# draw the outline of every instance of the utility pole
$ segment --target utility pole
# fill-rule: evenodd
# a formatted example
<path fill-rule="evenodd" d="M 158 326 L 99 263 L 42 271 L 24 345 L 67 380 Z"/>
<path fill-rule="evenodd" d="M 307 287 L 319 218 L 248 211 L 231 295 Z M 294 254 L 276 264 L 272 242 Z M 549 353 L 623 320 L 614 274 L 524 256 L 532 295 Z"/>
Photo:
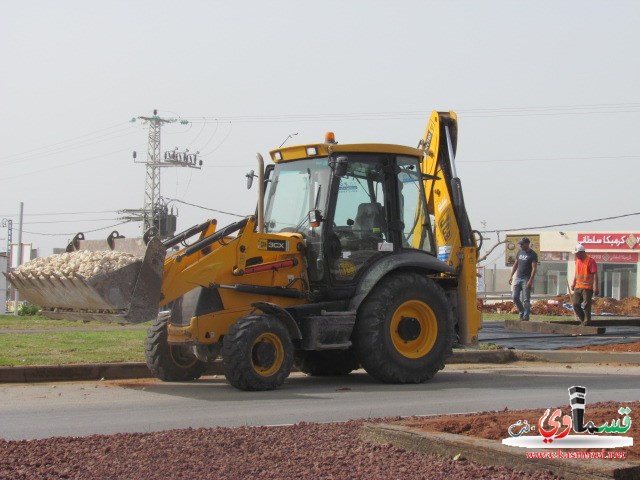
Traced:
<path fill-rule="evenodd" d="M 22 248 L 22 240 L 23 218 L 23 202 L 20 202 L 19 224 L 18 237 L 18 257 L 16 263 L 16 268 L 20 266 L 22 262 L 23 249 Z M 14 288 L 14 316 L 18 316 L 19 294 L 18 290 Z"/>
<path fill-rule="evenodd" d="M 188 149 L 183 152 L 178 151 L 178 147 L 161 155 L 161 128 L 163 124 L 178 122 L 184 125 L 189 121 L 172 118 L 160 118 L 155 109 L 152 117 L 140 116 L 130 121 L 134 122 L 138 119 L 149 125 L 147 160 L 143 162 L 137 162 L 137 152 L 133 152 L 134 163 L 144 163 L 146 167 L 144 202 L 142 209 L 127 209 L 119 212 L 129 214 L 124 219 L 143 222 L 142 231 L 144 235 L 149 229 L 156 229 L 161 236 L 166 236 L 167 231 L 171 231 L 171 220 L 176 218 L 168 214 L 167 208 L 161 196 L 161 168 L 178 166 L 201 169 L 202 161 L 197 158 L 198 152 L 191 154 Z"/>
<path fill-rule="evenodd" d="M 161 138 L 161 126 L 166 123 L 172 123 L 176 121 L 175 119 L 166 119 L 160 118 L 157 114 L 157 110 L 154 110 L 152 117 L 139 116 L 138 118 L 149 124 L 148 146 L 147 161 L 144 201 L 143 208 L 143 233 L 153 227 L 155 218 L 160 201 L 160 184 Z"/>
<path fill-rule="evenodd" d="M 7 227 L 6 261 L 7 261 L 5 273 L 9 274 L 11 267 L 11 255 L 12 233 L 12 220 L 7 218 L 3 218 L 0 224 L 1 227 Z M 6 313 L 6 303 L 9 298 L 9 285 L 7 282 L 6 286 L 6 290 L 3 290 L 3 294 L 0 300 L 0 313 Z"/>

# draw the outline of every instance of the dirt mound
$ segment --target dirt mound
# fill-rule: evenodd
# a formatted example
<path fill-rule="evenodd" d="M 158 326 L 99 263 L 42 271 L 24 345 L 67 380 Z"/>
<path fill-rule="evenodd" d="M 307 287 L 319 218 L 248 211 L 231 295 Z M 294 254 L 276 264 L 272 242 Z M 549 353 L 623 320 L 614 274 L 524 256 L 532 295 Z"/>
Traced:
<path fill-rule="evenodd" d="M 606 297 L 597 297 L 593 299 L 592 308 L 592 314 L 604 314 L 640 316 L 640 298 L 636 297 L 629 297 L 618 300 Z M 532 315 L 548 315 L 569 316 L 573 315 L 572 311 L 563 305 L 572 304 L 571 295 L 559 295 L 551 299 L 537 300 L 532 303 Z M 485 313 L 506 313 L 517 314 L 518 312 L 514 305 L 511 301 L 488 304 L 484 303 L 481 299 L 478 299 L 478 308 Z"/>
<path fill-rule="evenodd" d="M 488 313 L 518 313 L 512 301 L 510 301 L 493 303 L 489 304 L 485 304 L 482 299 L 477 299 L 477 307 L 481 312 Z"/>

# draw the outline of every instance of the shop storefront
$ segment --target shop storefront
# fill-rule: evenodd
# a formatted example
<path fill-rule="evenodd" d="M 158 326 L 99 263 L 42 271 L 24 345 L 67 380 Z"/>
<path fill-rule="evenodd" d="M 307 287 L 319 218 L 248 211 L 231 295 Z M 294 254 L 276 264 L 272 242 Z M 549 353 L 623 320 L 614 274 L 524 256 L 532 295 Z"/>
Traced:
<path fill-rule="evenodd" d="M 640 234 L 628 233 L 605 233 L 596 232 L 592 233 L 578 233 L 577 242 L 584 245 L 588 255 L 592 257 L 599 264 L 599 286 L 602 296 L 618 299 L 633 296 L 638 296 L 638 268 L 640 245 L 639 240 Z"/>
<path fill-rule="evenodd" d="M 524 236 L 540 238 L 536 250 L 539 256 L 539 263 L 533 291 L 539 294 L 562 295 L 567 293 L 574 276 L 574 258 L 573 251 L 577 243 L 584 244 L 587 254 L 597 262 L 599 269 L 599 283 L 600 295 L 617 299 L 640 296 L 639 264 L 640 260 L 640 233 L 626 232 L 530 232 L 509 235 L 513 242 Z M 513 261 L 513 249 L 507 243 L 506 265 Z"/>

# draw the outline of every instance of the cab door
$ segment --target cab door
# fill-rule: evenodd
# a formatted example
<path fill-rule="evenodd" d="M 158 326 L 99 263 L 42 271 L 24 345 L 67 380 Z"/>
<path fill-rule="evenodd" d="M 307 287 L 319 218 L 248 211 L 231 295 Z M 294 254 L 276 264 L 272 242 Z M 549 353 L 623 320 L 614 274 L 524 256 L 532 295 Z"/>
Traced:
<path fill-rule="evenodd" d="M 350 154 L 347 174 L 339 179 L 336 198 L 332 211 L 333 217 L 332 227 L 329 233 L 329 257 L 328 261 L 331 281 L 335 284 L 355 283 L 359 274 L 380 257 L 405 249 L 433 250 L 432 236 L 418 158 L 385 154 Z"/>

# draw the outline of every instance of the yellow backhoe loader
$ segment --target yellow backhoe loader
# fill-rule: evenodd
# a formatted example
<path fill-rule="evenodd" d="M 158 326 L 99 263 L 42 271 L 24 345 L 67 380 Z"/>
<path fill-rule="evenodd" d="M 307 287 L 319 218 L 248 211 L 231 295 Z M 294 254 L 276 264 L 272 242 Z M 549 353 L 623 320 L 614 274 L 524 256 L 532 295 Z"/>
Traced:
<path fill-rule="evenodd" d="M 155 319 L 145 342 L 147 362 L 152 372 L 165 382 L 198 379 L 208 365 L 221 355 L 227 380 L 241 390 L 270 390 L 282 385 L 294 366 L 309 375 L 345 375 L 361 366 L 379 381 L 391 383 L 420 383 L 442 369 L 455 344 L 475 344 L 482 320 L 476 305 L 476 264 L 479 241 L 470 226 L 454 164 L 457 139 L 457 120 L 454 112 L 433 112 L 418 148 L 385 144 L 338 144 L 330 133 L 323 142 L 280 148 L 270 152 L 273 163 L 265 168 L 259 154 L 257 213 L 218 230 L 215 219 L 197 225 L 168 240 L 149 238 L 144 258 L 117 271 L 87 279 L 75 277 L 36 278 L 15 273 L 7 276 L 26 299 L 43 307 L 43 315 L 53 318 L 95 319 L 123 323 L 137 323 Z"/>

